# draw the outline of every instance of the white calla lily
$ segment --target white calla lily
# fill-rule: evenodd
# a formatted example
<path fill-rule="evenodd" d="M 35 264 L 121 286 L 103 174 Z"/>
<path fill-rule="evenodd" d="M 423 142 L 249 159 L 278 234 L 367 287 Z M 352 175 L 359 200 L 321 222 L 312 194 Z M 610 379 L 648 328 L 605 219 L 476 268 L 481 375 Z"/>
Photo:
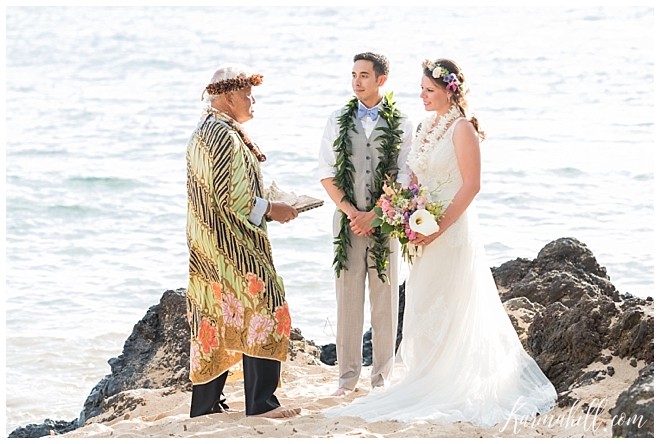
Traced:
<path fill-rule="evenodd" d="M 430 235 L 438 231 L 439 227 L 436 222 L 434 216 L 428 211 L 424 209 L 415 211 L 410 217 L 409 220 L 409 225 L 411 230 L 418 233 L 422 234 L 426 236 Z"/>

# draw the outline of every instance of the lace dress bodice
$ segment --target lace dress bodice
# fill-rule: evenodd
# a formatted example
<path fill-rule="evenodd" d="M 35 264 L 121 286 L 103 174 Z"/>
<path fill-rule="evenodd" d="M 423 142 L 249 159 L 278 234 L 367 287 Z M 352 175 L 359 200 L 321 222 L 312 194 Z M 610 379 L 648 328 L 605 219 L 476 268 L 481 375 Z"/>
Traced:
<path fill-rule="evenodd" d="M 452 199 L 463 184 L 453 142 L 453 134 L 457 123 L 465 118 L 461 117 L 454 120 L 439 140 L 427 140 L 428 134 L 422 133 L 430 124 L 434 117 L 430 117 L 422 123 L 422 127 L 412 148 L 407 162 L 418 179 L 419 184 L 428 188 L 431 193 L 431 199 L 435 201 L 440 200 L 447 200 Z M 439 190 L 434 192 L 441 183 L 442 185 Z"/>

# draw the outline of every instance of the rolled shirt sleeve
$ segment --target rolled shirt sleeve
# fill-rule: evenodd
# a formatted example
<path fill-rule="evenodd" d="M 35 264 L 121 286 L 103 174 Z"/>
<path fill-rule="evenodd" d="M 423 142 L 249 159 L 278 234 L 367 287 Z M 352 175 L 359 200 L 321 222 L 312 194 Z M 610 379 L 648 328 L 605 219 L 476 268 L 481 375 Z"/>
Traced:
<path fill-rule="evenodd" d="M 255 225 L 260 225 L 263 217 L 267 209 L 268 205 L 268 201 L 259 197 L 255 197 L 255 204 L 248 218 L 251 223 Z"/>
<path fill-rule="evenodd" d="M 414 136 L 414 128 L 412 122 L 407 118 L 401 123 L 403 131 L 399 154 L 397 160 L 397 166 L 399 167 L 399 171 L 397 175 L 397 182 L 404 186 L 408 186 L 411 180 L 412 172 L 410 168 L 407 164 L 407 160 L 411 149 Z"/>
<path fill-rule="evenodd" d="M 327 121 L 324 133 L 320 145 L 318 171 L 319 181 L 328 178 L 333 178 L 336 174 L 336 152 L 333 145 L 338 136 L 339 130 L 339 126 L 337 120 L 342 110 L 337 110 L 331 114 Z"/>

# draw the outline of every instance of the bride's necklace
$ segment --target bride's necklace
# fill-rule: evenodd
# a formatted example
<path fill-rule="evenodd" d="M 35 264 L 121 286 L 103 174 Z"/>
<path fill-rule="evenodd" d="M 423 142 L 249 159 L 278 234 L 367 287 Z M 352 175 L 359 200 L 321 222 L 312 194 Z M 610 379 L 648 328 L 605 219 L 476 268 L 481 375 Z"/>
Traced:
<path fill-rule="evenodd" d="M 436 125 L 433 125 L 434 118 L 427 119 L 423 122 L 419 137 L 421 144 L 428 144 L 437 142 L 442 138 L 448 129 L 448 124 L 455 119 L 461 116 L 460 112 L 456 106 L 453 106 L 448 112 L 441 116 Z"/>
<path fill-rule="evenodd" d="M 414 139 L 409 158 L 408 164 L 413 170 L 422 171 L 426 170 L 428 163 L 428 152 L 427 147 L 430 148 L 443 138 L 448 129 L 449 124 L 462 115 L 457 107 L 453 106 L 448 112 L 441 116 L 436 125 L 434 125 L 435 118 L 432 116 L 422 121 L 420 129 L 416 138 Z"/>

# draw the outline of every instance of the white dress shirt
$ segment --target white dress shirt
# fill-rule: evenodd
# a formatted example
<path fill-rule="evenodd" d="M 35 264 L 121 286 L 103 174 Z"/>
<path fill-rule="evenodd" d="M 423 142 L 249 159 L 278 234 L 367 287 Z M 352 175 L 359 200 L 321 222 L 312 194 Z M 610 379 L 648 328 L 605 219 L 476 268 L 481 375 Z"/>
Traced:
<path fill-rule="evenodd" d="M 336 159 L 337 154 L 333 145 L 339 134 L 339 124 L 337 120 L 344 110 L 343 108 L 333 112 L 328 119 L 321 142 L 319 154 L 319 163 L 318 168 L 319 180 L 334 177 L 337 171 L 335 167 Z M 405 186 L 409 184 L 411 175 L 411 171 L 406 162 L 411 148 L 414 135 L 414 128 L 412 123 L 403 113 L 399 128 L 403 131 L 401 139 L 400 151 L 397 160 L 397 165 L 399 169 L 397 177 L 397 182 Z M 366 114 L 360 121 L 367 137 L 369 137 L 377 125 L 378 120 L 373 120 Z"/>
<path fill-rule="evenodd" d="M 256 201 L 254 206 L 248 218 L 251 223 L 255 225 L 260 225 L 263 217 L 267 209 L 268 205 L 268 201 L 259 197 L 255 197 Z"/>

